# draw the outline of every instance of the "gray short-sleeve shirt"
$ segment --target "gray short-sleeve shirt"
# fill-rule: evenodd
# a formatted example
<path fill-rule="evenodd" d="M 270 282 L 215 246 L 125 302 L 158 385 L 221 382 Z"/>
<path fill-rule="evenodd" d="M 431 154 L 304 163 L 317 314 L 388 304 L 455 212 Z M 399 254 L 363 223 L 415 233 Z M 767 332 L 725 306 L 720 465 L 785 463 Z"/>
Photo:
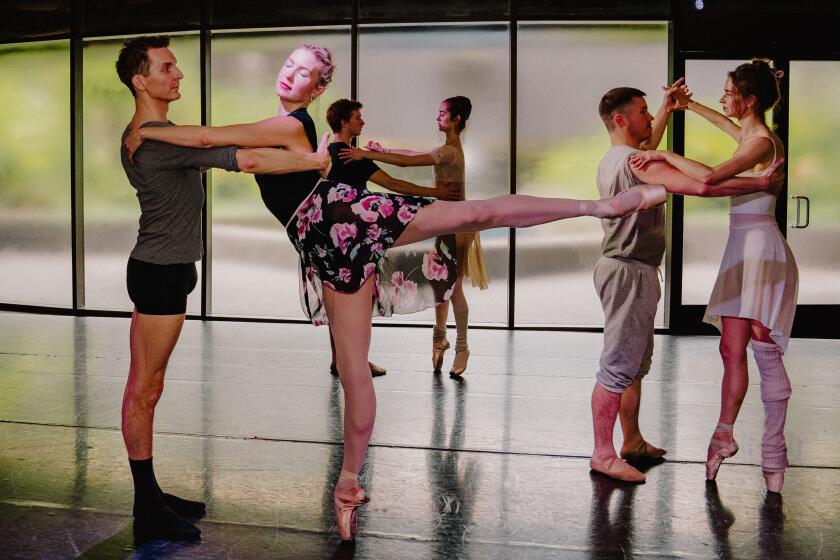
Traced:
<path fill-rule="evenodd" d="M 123 167 L 130 184 L 135 190 L 141 209 L 137 241 L 130 255 L 135 259 L 155 264 L 167 264 L 190 263 L 200 260 L 202 255 L 201 213 L 204 200 L 204 193 L 201 178 L 201 169 L 213 167 L 233 171 L 239 171 L 236 159 L 236 146 L 230 146 L 206 149 L 182 147 L 154 141 L 145 141 L 134 155 L 134 165 L 129 164 L 126 149 L 122 142 L 131 130 L 127 128 L 122 136 L 120 153 Z M 147 122 L 141 126 L 173 126 L 172 122 Z"/>
<path fill-rule="evenodd" d="M 665 232 L 665 208 L 663 204 L 648 210 L 632 213 L 624 217 L 601 220 L 604 233 L 602 244 L 602 254 L 607 257 L 633 260 L 654 266 L 661 265 L 666 245 Z M 597 178 L 598 189 L 601 197 L 609 197 L 641 183 L 633 174 L 628 161 L 629 155 L 640 150 L 629 146 L 613 146 L 608 151 L 599 164 Z"/>

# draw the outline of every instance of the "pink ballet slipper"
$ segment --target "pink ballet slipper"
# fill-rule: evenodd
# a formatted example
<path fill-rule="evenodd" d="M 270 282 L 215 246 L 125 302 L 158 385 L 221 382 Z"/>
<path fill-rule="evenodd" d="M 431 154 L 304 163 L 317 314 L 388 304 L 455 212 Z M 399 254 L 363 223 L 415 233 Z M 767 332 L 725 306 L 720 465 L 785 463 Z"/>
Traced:
<path fill-rule="evenodd" d="M 706 480 L 715 480 L 719 469 L 724 459 L 729 458 L 735 455 L 739 449 L 738 443 L 734 441 L 730 442 L 724 441 L 713 437 L 710 441 L 707 454 L 706 467 Z"/>
<path fill-rule="evenodd" d="M 342 541 L 349 541 L 354 540 L 357 530 L 357 508 L 371 500 L 366 495 L 363 489 L 357 485 L 352 490 L 352 495 L 346 497 L 340 496 L 334 491 L 334 508 L 337 527 Z"/>

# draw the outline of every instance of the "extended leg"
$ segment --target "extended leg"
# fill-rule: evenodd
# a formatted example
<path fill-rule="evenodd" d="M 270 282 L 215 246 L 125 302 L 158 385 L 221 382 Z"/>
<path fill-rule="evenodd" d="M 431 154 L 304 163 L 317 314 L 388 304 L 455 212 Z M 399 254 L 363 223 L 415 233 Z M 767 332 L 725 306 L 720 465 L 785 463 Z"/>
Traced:
<path fill-rule="evenodd" d="M 401 246 L 446 234 L 466 232 L 475 232 L 498 227 L 527 227 L 579 216 L 591 216 L 603 218 L 620 216 L 664 201 L 660 193 L 665 188 L 644 186 L 631 188 L 610 199 L 594 200 L 583 200 L 537 197 L 522 195 L 507 195 L 485 200 L 459 201 L 438 201 L 420 209 L 416 216 L 399 237 L 394 246 Z"/>

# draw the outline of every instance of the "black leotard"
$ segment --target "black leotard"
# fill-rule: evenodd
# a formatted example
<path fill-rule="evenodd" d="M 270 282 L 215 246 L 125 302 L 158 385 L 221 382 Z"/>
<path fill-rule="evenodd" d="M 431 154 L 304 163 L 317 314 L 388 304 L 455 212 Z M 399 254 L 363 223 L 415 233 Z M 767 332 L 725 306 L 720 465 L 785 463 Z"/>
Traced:
<path fill-rule="evenodd" d="M 286 227 L 296 210 L 312 191 L 320 178 L 319 173 L 315 170 L 277 175 L 273 174 L 257 175 L 255 177 L 260 189 L 262 200 L 271 213 Z M 317 139 L 315 125 L 305 108 L 300 108 L 288 114 L 301 122 L 314 153 L 317 147 Z"/>

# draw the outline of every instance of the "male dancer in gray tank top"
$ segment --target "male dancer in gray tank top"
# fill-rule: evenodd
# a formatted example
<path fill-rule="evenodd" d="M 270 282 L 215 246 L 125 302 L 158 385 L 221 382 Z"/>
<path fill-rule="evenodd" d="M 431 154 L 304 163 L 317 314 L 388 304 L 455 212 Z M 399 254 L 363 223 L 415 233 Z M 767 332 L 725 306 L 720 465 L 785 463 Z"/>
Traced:
<path fill-rule="evenodd" d="M 206 508 L 203 503 L 180 498 L 162 491 L 156 481 L 152 465 L 153 422 L 155 407 L 162 393 L 167 362 L 178 339 L 185 317 L 187 296 L 195 286 L 197 278 L 195 263 L 202 256 L 201 214 L 204 198 L 201 169 L 211 167 L 254 173 L 283 173 L 316 169 L 326 173 L 330 163 L 325 139 L 318 153 L 301 154 L 271 149 L 242 150 L 233 146 L 207 149 L 189 148 L 149 141 L 142 144 L 130 162 L 125 145 L 121 146 L 122 164 L 131 185 L 136 189 L 141 211 L 137 241 L 127 267 L 128 292 L 135 306 L 130 329 L 131 360 L 122 409 L 122 430 L 134 482 L 134 533 L 138 543 L 149 539 L 194 540 L 200 538 L 200 530 L 184 518 L 202 517 Z M 123 142 L 131 129 L 142 126 L 172 126 L 167 119 L 169 104 L 180 98 L 179 83 L 183 75 L 172 52 L 168 49 L 169 37 L 138 37 L 125 42 L 116 64 L 118 76 L 135 98 L 135 113 L 123 136 Z"/>
<path fill-rule="evenodd" d="M 638 422 L 642 378 L 650 370 L 656 310 L 661 293 L 657 271 L 666 247 L 664 206 L 658 206 L 619 218 L 602 220 L 604 235 L 602 253 L 594 271 L 594 281 L 605 315 L 604 344 L 591 401 L 595 443 L 590 465 L 593 470 L 617 479 L 633 482 L 644 482 L 645 475 L 626 461 L 662 460 L 666 451 L 649 444 L 642 436 Z M 777 164 L 772 176 L 757 178 L 737 178 L 714 185 L 708 185 L 690 178 L 663 161 L 653 162 L 643 170 L 631 169 L 628 159 L 633 152 L 658 146 L 672 110 L 684 108 L 687 101 L 677 84 L 665 88 L 663 103 L 655 118 L 649 114 L 642 90 L 625 87 L 612 89 L 603 96 L 599 105 L 599 113 L 608 131 L 612 146 L 599 164 L 597 180 L 600 196 L 608 197 L 639 184 L 665 185 L 660 194 L 662 203 L 667 197 L 666 191 L 677 194 L 703 196 L 728 196 L 781 188 L 784 176 Z M 612 441 L 616 417 L 620 418 L 624 440 L 619 458 Z"/>

